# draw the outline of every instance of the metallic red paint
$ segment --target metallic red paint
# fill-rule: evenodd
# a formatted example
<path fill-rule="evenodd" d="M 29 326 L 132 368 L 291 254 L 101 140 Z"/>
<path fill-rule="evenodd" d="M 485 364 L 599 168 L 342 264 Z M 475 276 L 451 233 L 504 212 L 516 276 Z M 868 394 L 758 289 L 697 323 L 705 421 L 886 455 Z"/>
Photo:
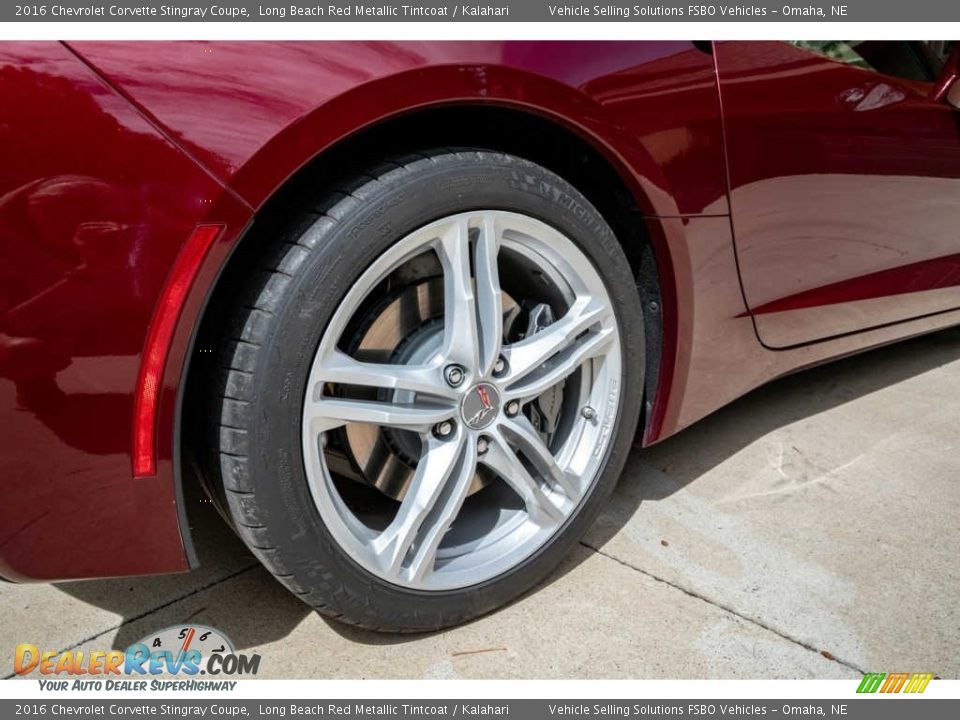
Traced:
<path fill-rule="evenodd" d="M 954 47 L 932 92 L 931 96 L 933 100 L 940 102 L 946 102 L 950 95 L 951 91 L 960 81 L 960 43 L 957 43 Z"/>
<path fill-rule="evenodd" d="M 960 111 L 935 100 L 933 83 L 907 81 L 832 60 L 809 51 L 778 42 L 723 42 L 716 49 L 729 160 L 732 211 L 739 266 L 748 305 L 755 314 L 758 333 L 766 346 L 782 348 L 960 307 L 960 276 L 956 275 L 957 219 L 960 215 Z M 831 312 L 805 310 L 831 304 Z M 877 297 L 890 297 L 890 302 L 872 302 Z"/>
<path fill-rule="evenodd" d="M 946 274 L 927 275 L 938 258 L 949 265 L 959 250 L 954 226 L 943 223 L 956 196 L 923 186 L 930 202 L 921 227 L 930 233 L 923 246 L 904 247 L 904 262 L 868 250 L 869 237 L 851 236 L 835 243 L 839 276 L 766 286 L 763 271 L 793 278 L 799 268 L 820 269 L 796 244 L 800 259 L 784 273 L 775 261 L 781 237 L 797 237 L 787 212 L 773 229 L 759 225 L 766 199 L 801 214 L 805 207 L 782 179 L 808 178 L 824 160 L 835 174 L 875 185 L 916 162 L 886 142 L 913 127 L 932 179 L 955 178 L 957 146 L 949 146 L 948 120 L 956 119 L 945 105 L 935 111 L 921 93 L 929 89 L 903 86 L 902 110 L 888 107 L 869 115 L 886 119 L 886 140 L 865 130 L 851 108 L 818 106 L 826 93 L 857 87 L 849 69 L 824 69 L 824 61 L 799 61 L 778 44 L 721 44 L 717 55 L 724 86 L 719 95 L 713 57 L 689 43 L 0 43 L 0 146 L 14 149 L 0 168 L 0 575 L 11 579 L 57 579 L 184 570 L 189 564 L 177 513 L 178 414 L 196 324 L 218 275 L 255 212 L 297 169 L 368 127 L 436 106 L 492 104 L 552 120 L 590 142 L 622 177 L 646 215 L 645 222 L 658 260 L 665 322 L 659 383 L 643 439 L 649 445 L 695 421 L 759 384 L 801 367 L 959 322 L 960 312 L 937 312 L 953 303 L 952 268 Z M 159 392 L 156 475 L 135 479 L 131 472 L 133 399 L 152 313 L 177 256 L 196 224 L 221 224 L 225 228 L 202 260 L 172 332 Z M 907 312 L 923 317 L 788 350 L 767 350 L 757 339 L 754 321 L 770 343 L 839 333 L 851 328 L 850 307 L 873 308 L 883 319 Z M 731 230 L 720 101 L 727 105 L 737 247 Z M 908 263 L 925 272 L 898 275 L 897 285 L 885 273 Z M 763 312 L 765 304 L 793 296 L 786 312 Z M 745 272 L 749 313 L 737 275 L 738 258 Z"/>
<path fill-rule="evenodd" d="M 659 223 L 673 256 L 680 313 L 676 327 L 677 339 L 676 360 L 669 391 L 656 400 L 664 403 L 662 425 L 655 436 L 648 428 L 647 445 L 670 436 L 762 384 L 790 373 L 864 350 L 936 330 L 960 324 L 960 311 L 950 311 L 782 351 L 770 350 L 759 344 L 739 286 L 730 279 L 736 277 L 736 261 L 728 218 L 666 218 Z"/>
<path fill-rule="evenodd" d="M 960 253 L 940 258 L 935 258 L 850 278 L 810 290 L 783 297 L 751 309 L 754 315 L 776 313 L 897 296 L 896 303 L 877 317 L 888 317 L 897 314 L 896 322 L 929 312 L 931 307 L 930 294 L 915 297 L 919 293 L 923 293 L 960 286 Z"/>
<path fill-rule="evenodd" d="M 258 208 L 277 186 L 312 157 L 361 129 L 419 108 L 466 103 L 498 104 L 550 117 L 584 135 L 600 147 L 641 190 L 649 213 L 660 215 L 727 213 L 719 118 L 712 57 L 688 43 L 540 42 L 151 43 L 147 53 L 143 43 L 128 43 L 77 43 L 73 46 L 133 100 L 147 110 L 193 154 L 252 205 Z"/>
<path fill-rule="evenodd" d="M 0 575 L 12 579 L 55 579 L 176 571 L 188 567 L 177 512 L 172 456 L 173 406 L 179 377 L 165 376 L 161 399 L 158 475 L 134 481 L 130 463 L 133 392 L 148 324 L 161 287 L 179 248 L 197 223 L 214 219 L 232 228 L 220 242 L 231 243 L 251 213 L 62 45 L 51 43 L 5 43 L 0 45 L 0 144 L 5 150 L 0 170 L 0 442 Z M 184 339 L 175 335 L 175 351 L 185 351 Z"/>

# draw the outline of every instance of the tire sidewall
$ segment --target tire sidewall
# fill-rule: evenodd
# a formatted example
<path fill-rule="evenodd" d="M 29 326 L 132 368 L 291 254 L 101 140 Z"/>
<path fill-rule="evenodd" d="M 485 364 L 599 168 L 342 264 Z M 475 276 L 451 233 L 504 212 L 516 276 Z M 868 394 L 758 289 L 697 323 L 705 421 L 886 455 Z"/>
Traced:
<path fill-rule="evenodd" d="M 461 622 L 504 604 L 540 581 L 572 548 L 595 517 L 621 471 L 632 442 L 642 402 L 643 372 L 643 326 L 640 304 L 629 265 L 610 227 L 581 194 L 555 175 L 530 163 L 494 153 L 457 153 L 457 161 L 422 160 L 368 182 L 336 204 L 298 240 L 312 251 L 283 294 L 254 372 L 254 415 L 250 429 L 250 479 L 260 521 L 268 528 L 275 547 L 271 560 L 281 559 L 284 571 L 299 594 L 341 595 L 336 605 L 356 622 L 425 630 Z M 619 411 L 600 474 L 564 527 L 530 556 L 505 574 L 465 589 L 427 592 L 394 585 L 366 571 L 339 547 L 317 511 L 304 469 L 301 426 L 305 390 L 316 348 L 339 303 L 370 264 L 388 247 L 413 231 L 446 215 L 482 209 L 512 211 L 544 221 L 571 239 L 593 263 L 607 287 L 616 314 L 623 356 Z M 357 607 L 369 616 L 356 618 Z"/>

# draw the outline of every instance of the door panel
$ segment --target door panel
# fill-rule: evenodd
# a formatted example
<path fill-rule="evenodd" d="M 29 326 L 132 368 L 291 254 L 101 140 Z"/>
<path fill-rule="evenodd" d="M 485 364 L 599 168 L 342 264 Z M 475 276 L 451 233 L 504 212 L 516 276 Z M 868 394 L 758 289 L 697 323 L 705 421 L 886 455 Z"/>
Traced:
<path fill-rule="evenodd" d="M 777 42 L 719 42 L 716 52 L 727 139 L 732 212 L 738 261 L 746 299 L 762 341 L 770 347 L 787 347 L 960 307 L 960 112 L 929 99 L 933 84 L 897 59 L 888 66 L 903 77 L 870 70 L 860 58 L 833 59 L 805 48 Z"/>

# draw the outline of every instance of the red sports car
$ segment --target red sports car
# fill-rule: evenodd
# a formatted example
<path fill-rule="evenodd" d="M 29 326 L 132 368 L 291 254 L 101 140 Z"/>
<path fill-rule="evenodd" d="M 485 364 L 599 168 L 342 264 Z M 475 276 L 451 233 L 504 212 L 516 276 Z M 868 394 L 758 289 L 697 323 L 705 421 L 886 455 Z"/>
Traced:
<path fill-rule="evenodd" d="M 581 536 L 614 484 L 635 437 L 654 444 L 766 381 L 813 364 L 960 322 L 960 57 L 952 42 L 738 42 L 0 43 L 0 575 L 18 582 L 184 571 L 195 563 L 181 487 L 198 477 L 224 516 L 278 580 L 320 611 L 357 625 L 388 630 L 426 630 L 458 623 L 497 607 L 539 582 Z"/>

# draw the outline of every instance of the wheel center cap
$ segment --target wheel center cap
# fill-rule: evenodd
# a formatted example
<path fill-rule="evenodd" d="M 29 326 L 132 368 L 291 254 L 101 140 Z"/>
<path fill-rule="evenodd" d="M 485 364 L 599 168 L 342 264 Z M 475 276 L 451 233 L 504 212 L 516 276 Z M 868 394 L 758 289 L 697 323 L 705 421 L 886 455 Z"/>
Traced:
<path fill-rule="evenodd" d="M 500 408 L 500 398 L 499 393 L 493 385 L 488 383 L 478 383 L 467 390 L 461 402 L 461 412 L 464 423 L 472 429 L 479 430 L 488 426 L 495 420 Z"/>

